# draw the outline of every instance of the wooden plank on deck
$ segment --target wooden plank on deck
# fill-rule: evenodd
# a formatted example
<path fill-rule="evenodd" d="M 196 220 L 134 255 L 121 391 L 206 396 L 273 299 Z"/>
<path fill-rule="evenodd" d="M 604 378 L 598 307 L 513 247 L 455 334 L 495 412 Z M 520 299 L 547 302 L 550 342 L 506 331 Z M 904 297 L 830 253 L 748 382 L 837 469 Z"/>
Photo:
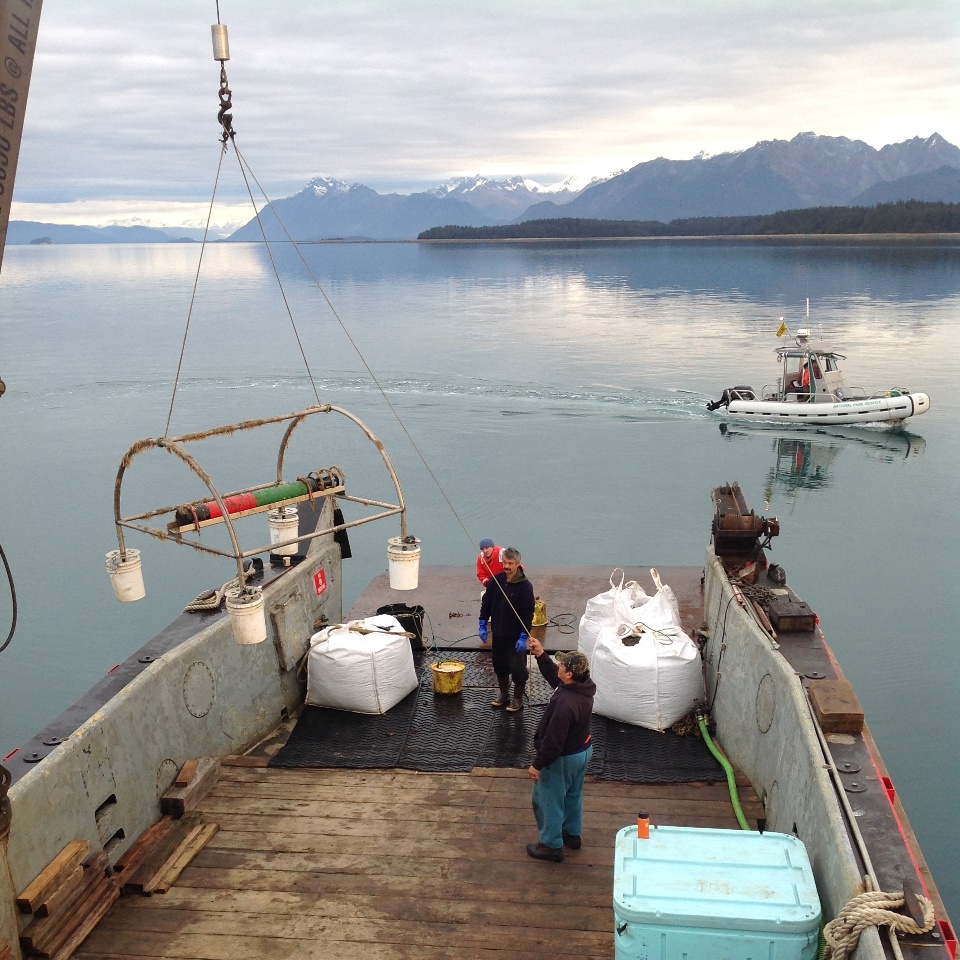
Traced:
<path fill-rule="evenodd" d="M 535 861 L 525 854 L 525 844 L 536 839 L 528 781 L 521 771 L 480 771 L 470 775 L 396 771 L 296 770 L 224 766 L 220 779 L 197 808 L 204 817 L 219 822 L 220 829 L 163 897 L 121 899 L 74 956 L 83 960 L 195 960 L 262 960 L 267 957 L 288 960 L 437 960 L 467 956 L 511 960 L 516 957 L 609 958 L 613 952 L 612 882 L 615 833 L 643 806 L 656 823 L 736 828 L 725 784 L 635 785 L 587 782 L 582 849 L 568 852 L 562 865 Z M 748 819 L 763 815 L 754 793 L 744 788 L 741 799 Z"/>

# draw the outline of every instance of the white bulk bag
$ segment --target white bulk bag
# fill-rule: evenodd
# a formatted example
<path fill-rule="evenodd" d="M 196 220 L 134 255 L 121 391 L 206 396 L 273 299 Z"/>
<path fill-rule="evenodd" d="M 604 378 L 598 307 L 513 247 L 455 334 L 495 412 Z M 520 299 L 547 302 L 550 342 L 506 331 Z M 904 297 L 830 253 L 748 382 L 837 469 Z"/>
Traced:
<path fill-rule="evenodd" d="M 658 591 L 650 598 L 636 581 L 623 582 L 625 574 L 621 568 L 615 568 L 610 577 L 610 589 L 588 600 L 585 612 L 580 622 L 578 649 L 591 661 L 596 642 L 603 630 L 613 628 L 621 637 L 633 633 L 638 634 L 646 630 L 662 630 L 673 627 L 681 628 L 679 604 L 673 591 L 668 585 L 662 584 L 657 570 L 653 568 L 649 573 Z M 619 572 L 619 584 L 615 579 Z"/>
<path fill-rule="evenodd" d="M 307 704 L 367 714 L 383 714 L 419 686 L 410 639 L 403 635 L 403 628 L 394 616 L 380 615 L 329 627 L 312 636 L 308 659 Z"/>
<path fill-rule="evenodd" d="M 578 649 L 587 656 L 588 661 L 592 661 L 594 648 L 601 631 L 606 627 L 615 628 L 621 622 L 632 622 L 630 618 L 634 608 L 642 606 L 649 598 L 636 581 L 630 581 L 624 584 L 624 571 L 620 568 L 615 568 L 610 575 L 610 589 L 588 600 L 579 627 Z M 615 579 L 619 573 L 618 583 Z"/>
<path fill-rule="evenodd" d="M 620 617 L 618 625 L 618 633 L 622 636 L 632 633 L 641 633 L 645 630 L 650 631 L 669 630 L 673 628 L 682 630 L 678 600 L 669 585 L 660 584 L 658 575 L 653 577 L 659 589 L 654 596 L 647 598 L 628 609 L 622 604 L 617 607 Z M 656 575 L 656 570 L 651 570 L 652 574 Z"/>
<path fill-rule="evenodd" d="M 606 630 L 598 640 L 591 663 L 591 675 L 597 687 L 593 711 L 602 716 L 654 730 L 663 731 L 693 710 L 695 701 L 703 699 L 703 680 L 699 652 L 694 642 L 676 627 L 656 633 L 644 632 L 636 644 L 624 645 L 622 638 Z"/>

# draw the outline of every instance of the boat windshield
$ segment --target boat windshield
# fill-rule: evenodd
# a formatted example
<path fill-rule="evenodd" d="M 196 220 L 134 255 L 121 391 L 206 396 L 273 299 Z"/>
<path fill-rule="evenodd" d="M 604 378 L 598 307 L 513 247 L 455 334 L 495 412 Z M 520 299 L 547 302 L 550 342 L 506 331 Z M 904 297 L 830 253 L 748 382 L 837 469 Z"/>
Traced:
<path fill-rule="evenodd" d="M 782 347 L 776 350 L 779 360 L 797 365 L 806 361 L 808 357 L 823 364 L 828 371 L 834 371 L 840 368 L 837 361 L 845 359 L 844 355 L 839 354 L 834 351 L 821 348 Z"/>

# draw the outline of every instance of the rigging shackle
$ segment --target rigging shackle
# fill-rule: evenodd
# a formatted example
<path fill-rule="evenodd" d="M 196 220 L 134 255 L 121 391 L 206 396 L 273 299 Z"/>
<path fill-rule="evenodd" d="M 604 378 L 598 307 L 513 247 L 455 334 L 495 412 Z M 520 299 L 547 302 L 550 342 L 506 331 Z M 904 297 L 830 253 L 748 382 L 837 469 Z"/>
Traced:
<path fill-rule="evenodd" d="M 232 92 L 229 87 L 225 67 L 225 62 L 230 59 L 229 50 L 229 44 L 226 25 L 218 23 L 211 26 L 214 59 L 221 63 L 219 96 L 220 106 L 217 119 L 223 129 L 223 143 L 236 136 L 232 126 Z"/>

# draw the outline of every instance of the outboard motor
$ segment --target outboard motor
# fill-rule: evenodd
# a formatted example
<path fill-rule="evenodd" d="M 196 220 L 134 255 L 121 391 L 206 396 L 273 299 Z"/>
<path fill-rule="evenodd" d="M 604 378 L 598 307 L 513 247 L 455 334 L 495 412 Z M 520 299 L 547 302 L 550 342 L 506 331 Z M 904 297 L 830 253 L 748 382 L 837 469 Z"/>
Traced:
<path fill-rule="evenodd" d="M 755 400 L 756 397 L 752 387 L 747 385 L 741 385 L 725 389 L 718 401 L 709 402 L 705 405 L 709 411 L 713 411 L 722 406 L 727 408 L 732 400 Z"/>

